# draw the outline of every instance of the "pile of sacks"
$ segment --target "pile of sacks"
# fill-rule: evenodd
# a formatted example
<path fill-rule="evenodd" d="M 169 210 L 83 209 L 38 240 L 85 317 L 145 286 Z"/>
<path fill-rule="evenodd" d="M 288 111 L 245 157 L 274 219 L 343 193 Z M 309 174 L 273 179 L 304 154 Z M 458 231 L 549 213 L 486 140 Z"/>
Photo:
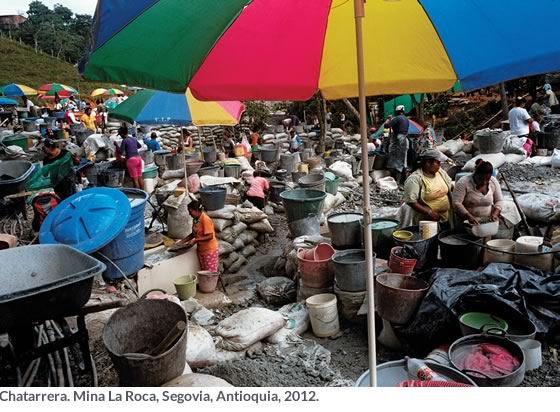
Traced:
<path fill-rule="evenodd" d="M 527 138 L 511 135 L 509 131 L 503 131 L 500 129 L 491 129 L 487 128 L 476 131 L 472 141 L 460 140 L 461 139 L 449 140 L 436 148 L 443 154 L 453 159 L 457 165 L 463 166 L 463 171 L 468 172 L 474 171 L 476 163 L 479 159 L 490 162 L 496 170 L 506 163 L 516 164 L 527 160 Z"/>
<path fill-rule="evenodd" d="M 241 310 L 218 323 L 215 328 L 211 329 L 214 338 L 207 329 L 195 323 L 189 324 L 187 342 L 186 361 L 191 368 L 201 368 L 242 358 L 248 354 L 262 352 L 264 343 L 277 344 L 281 346 L 295 340 L 309 328 L 310 323 L 307 309 L 304 304 L 292 303 L 282 306 L 278 311 L 257 307 Z"/>
<path fill-rule="evenodd" d="M 266 235 L 275 232 L 265 213 L 247 202 L 239 206 L 227 205 L 223 208 L 219 210 L 206 212 L 210 218 L 212 218 L 219 244 L 220 268 L 220 273 L 235 273 L 245 264 L 248 258 L 256 253 L 256 247 L 266 241 Z"/>
<path fill-rule="evenodd" d="M 110 134 L 117 134 L 119 127 L 121 127 L 122 123 L 123 122 L 117 121 L 110 121 L 106 123 L 106 131 Z"/>
<path fill-rule="evenodd" d="M 283 151 L 288 151 L 290 147 L 290 138 L 287 133 L 281 132 L 283 133 L 278 133 L 274 134 L 270 133 L 264 134 L 262 138 L 263 144 L 275 144 Z"/>
<path fill-rule="evenodd" d="M 162 149 L 171 150 L 176 147 L 180 145 L 182 135 L 181 128 L 173 126 L 165 126 L 158 128 L 153 128 L 152 131 L 155 131 L 158 135 L 158 136 Z M 186 129 L 191 132 L 191 136 L 193 140 L 194 147 L 200 146 L 201 140 L 198 134 L 196 127 L 190 126 Z"/>

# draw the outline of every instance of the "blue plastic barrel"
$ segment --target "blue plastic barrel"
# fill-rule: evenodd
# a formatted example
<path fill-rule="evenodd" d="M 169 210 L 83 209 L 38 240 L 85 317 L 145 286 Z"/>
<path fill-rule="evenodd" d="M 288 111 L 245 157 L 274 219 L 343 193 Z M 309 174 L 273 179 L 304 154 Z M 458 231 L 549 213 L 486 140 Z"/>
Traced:
<path fill-rule="evenodd" d="M 104 273 L 104 277 L 110 280 L 123 278 L 122 274 L 115 266 L 116 264 L 126 276 L 132 275 L 140 270 L 144 265 L 144 217 L 145 205 L 148 198 L 148 194 L 142 190 L 136 189 L 124 188 L 120 189 L 128 198 L 131 204 L 131 213 L 127 224 L 122 232 L 113 240 L 108 244 L 98 251 L 111 261 L 109 261 L 99 254 L 94 254 L 97 258 L 106 264 L 107 268 Z"/>

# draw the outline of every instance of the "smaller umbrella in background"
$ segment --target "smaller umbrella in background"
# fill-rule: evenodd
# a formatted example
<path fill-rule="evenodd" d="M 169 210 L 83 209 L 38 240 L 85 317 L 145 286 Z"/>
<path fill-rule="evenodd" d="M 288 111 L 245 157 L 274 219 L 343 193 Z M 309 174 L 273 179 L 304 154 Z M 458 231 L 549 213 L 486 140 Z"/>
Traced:
<path fill-rule="evenodd" d="M 115 88 L 110 88 L 112 89 L 107 89 L 106 93 L 104 94 L 111 95 L 124 95 L 124 92 L 119 89 Z"/>
<path fill-rule="evenodd" d="M 114 97 L 109 99 L 103 103 L 109 110 L 114 109 L 120 104 L 120 100 L 118 98 Z"/>
<path fill-rule="evenodd" d="M 98 88 L 93 91 L 90 96 L 95 97 L 105 95 L 122 95 L 125 93 L 119 89 L 115 88 L 107 89 L 102 88 Z"/>
<path fill-rule="evenodd" d="M 13 100 L 14 99 L 4 98 L 0 98 L 0 106 L 11 106 L 11 105 L 15 106 L 17 105 L 17 101 Z"/>
<path fill-rule="evenodd" d="M 422 134 L 424 130 L 424 128 L 416 122 L 410 119 L 409 118 L 409 123 L 408 134 L 411 135 L 415 135 Z M 375 137 L 380 136 L 384 133 L 385 128 L 383 124 L 380 127 L 374 135 Z"/>
<path fill-rule="evenodd" d="M 98 88 L 98 89 L 93 90 L 90 95 L 91 97 L 95 97 L 103 95 L 107 92 L 107 89 L 102 88 Z"/>
<path fill-rule="evenodd" d="M 68 97 L 71 95 L 78 94 L 77 90 L 69 86 L 63 84 L 55 83 L 48 83 L 50 84 L 45 84 L 39 87 L 38 89 L 43 95 L 48 96 L 53 96 L 57 93 L 59 97 Z"/>
<path fill-rule="evenodd" d="M 187 126 L 193 124 L 198 126 L 209 125 L 237 125 L 245 107 L 240 101 L 203 102 L 194 98 L 188 89 L 185 94 L 180 94 L 144 89 L 129 98 L 110 113 L 111 117 L 117 118 L 131 123 L 135 121 L 140 124 L 167 124 Z"/>
<path fill-rule="evenodd" d="M 0 95 L 12 97 L 31 96 L 37 95 L 37 90 L 25 85 L 12 83 L 0 87 Z"/>

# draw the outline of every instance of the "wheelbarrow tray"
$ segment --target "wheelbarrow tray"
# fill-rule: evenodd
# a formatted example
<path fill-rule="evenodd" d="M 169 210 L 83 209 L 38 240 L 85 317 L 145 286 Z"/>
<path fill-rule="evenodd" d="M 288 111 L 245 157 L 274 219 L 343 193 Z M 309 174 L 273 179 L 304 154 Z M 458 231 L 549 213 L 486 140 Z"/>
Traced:
<path fill-rule="evenodd" d="M 11 330 L 23 323 L 37 322 L 76 314 L 87 302 L 91 295 L 93 280 L 94 276 L 102 273 L 105 269 L 105 265 L 96 259 L 69 246 L 63 245 L 31 245 L 0 251 L 0 260 L 2 267 L 0 274 L 0 332 Z"/>
<path fill-rule="evenodd" d="M 31 162 L 19 160 L 0 161 L 0 177 L 5 176 L 3 177 L 9 176 L 13 178 L 0 178 L 0 197 L 2 197 L 18 193 L 24 191 L 27 182 L 32 175 L 35 167 Z"/>

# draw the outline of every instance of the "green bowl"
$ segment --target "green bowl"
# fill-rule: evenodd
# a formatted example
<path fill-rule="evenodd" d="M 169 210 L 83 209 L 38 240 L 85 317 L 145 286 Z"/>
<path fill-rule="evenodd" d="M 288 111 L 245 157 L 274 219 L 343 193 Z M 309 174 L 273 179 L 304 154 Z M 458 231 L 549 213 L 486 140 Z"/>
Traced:
<path fill-rule="evenodd" d="M 459 318 L 461 329 L 464 335 L 476 334 L 484 332 L 490 329 L 499 329 L 505 332 L 507 332 L 509 325 L 504 319 L 491 314 L 479 312 L 468 312 L 461 315 Z"/>

